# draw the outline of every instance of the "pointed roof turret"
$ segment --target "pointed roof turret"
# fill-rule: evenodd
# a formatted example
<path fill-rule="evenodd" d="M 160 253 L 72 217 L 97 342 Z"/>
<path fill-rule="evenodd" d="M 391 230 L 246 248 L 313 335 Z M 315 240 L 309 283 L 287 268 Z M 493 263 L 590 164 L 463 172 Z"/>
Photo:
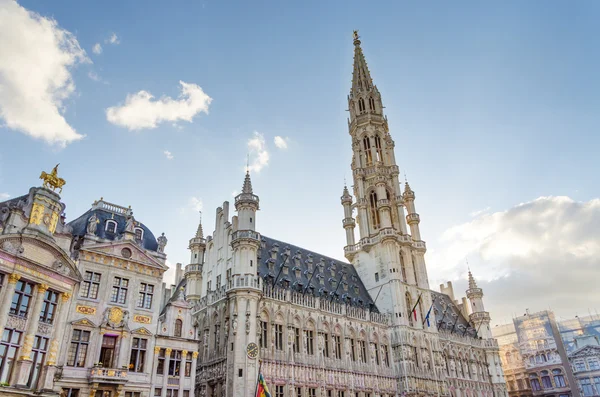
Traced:
<path fill-rule="evenodd" d="M 350 194 L 346 184 L 344 186 L 343 193 L 341 197 L 341 200 L 342 204 L 347 203 L 351 204 L 352 202 L 352 197 Z"/>
<path fill-rule="evenodd" d="M 253 193 L 251 180 L 249 172 L 249 170 L 247 170 L 242 189 L 242 193 L 252 194 Z"/>
<path fill-rule="evenodd" d="M 240 206 L 245 205 L 250 205 L 256 208 L 254 209 L 258 211 L 259 203 L 259 198 L 257 195 L 253 194 L 253 190 L 250 175 L 249 170 L 247 169 L 242 189 L 242 192 L 235 197 L 235 206 L 239 211 Z"/>
<path fill-rule="evenodd" d="M 203 239 L 204 238 L 203 234 L 203 230 L 201 220 L 199 223 L 195 237 Z"/>
<path fill-rule="evenodd" d="M 468 278 L 469 288 L 470 290 L 477 289 L 478 287 L 474 278 L 470 270 L 468 272 Z"/>
<path fill-rule="evenodd" d="M 353 42 L 355 47 L 354 54 L 353 79 L 352 80 L 352 92 L 367 91 L 373 87 L 373 81 L 370 74 L 361 46 L 360 47 L 361 42 L 359 39 L 358 31 L 356 29 L 353 33 L 354 41 Z"/>

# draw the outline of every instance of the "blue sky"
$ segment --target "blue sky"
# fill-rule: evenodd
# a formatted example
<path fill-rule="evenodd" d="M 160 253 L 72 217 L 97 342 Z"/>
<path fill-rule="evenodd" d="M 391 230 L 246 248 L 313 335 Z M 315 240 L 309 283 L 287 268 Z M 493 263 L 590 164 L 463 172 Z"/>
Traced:
<path fill-rule="evenodd" d="M 132 206 L 135 215 L 158 235 L 164 231 L 169 239 L 167 251 L 171 263 L 188 261 L 187 242 L 197 227 L 196 203 L 201 200 L 205 232 L 213 230 L 215 208 L 241 188 L 249 141 L 259 133 L 265 143 L 257 142 L 268 163 L 252 173 L 254 187 L 262 202 L 257 225 L 260 233 L 343 259 L 342 208 L 339 201 L 345 177 L 350 181 L 351 151 L 346 119 L 352 67 L 352 29 L 358 29 L 372 76 L 382 94 L 400 169 L 408 174 L 422 221 L 422 234 L 430 250 L 427 258 L 432 287 L 446 279 L 464 280 L 467 260 L 482 284 L 490 287 L 489 305 L 505 319 L 524 310 L 522 299 L 532 299 L 530 310 L 552 308 L 567 316 L 594 306 L 581 278 L 566 286 L 560 278 L 540 284 L 541 291 L 558 289 L 578 296 L 568 303 L 539 298 L 540 293 L 523 295 L 520 288 L 508 289 L 510 280 L 541 277 L 536 263 L 557 263 L 542 270 L 556 273 L 596 267 L 598 230 L 581 230 L 576 217 L 595 220 L 600 192 L 598 170 L 600 86 L 600 52 L 598 46 L 600 6 L 597 2 L 506 1 L 499 4 L 431 2 L 383 2 L 369 8 L 364 2 L 173 2 L 63 1 L 19 1 L 21 7 L 57 22 L 54 28 L 69 32 L 84 52 L 66 69 L 75 88 L 58 103 L 66 124 L 84 138 L 62 145 L 35 138 L 12 125 L 30 109 L 0 115 L 0 194 L 16 197 L 38 183 L 38 174 L 61 162 L 60 173 L 67 181 L 63 194 L 68 219 L 75 219 L 101 196 L 111 202 Z M 127 96 L 143 91 L 176 101 L 181 93 L 180 81 L 200 87 L 213 101 L 196 106 L 192 120 L 155 119 L 156 128 L 129 129 L 124 122 L 108 121 L 106 109 L 125 105 Z M 28 64 L 34 75 L 45 68 L 45 58 L 32 58 L 32 40 L 10 47 L 0 64 L 0 86 L 26 85 L 27 81 L 11 81 L 10 67 Z M 11 0 L 0 0 L 0 8 L 16 25 L 20 17 Z M 567 229 L 562 221 L 549 231 L 544 217 L 573 221 Z M 0 95 L 0 110 L 9 108 L 16 99 Z M 282 150 L 273 143 L 276 136 L 284 138 L 288 148 Z M 564 247 L 547 259 L 546 247 Z M 527 246 L 511 255 L 515 240 Z M 11 36 L 0 27 L 0 42 Z M 510 219 L 529 205 L 532 211 Z M 461 294 L 465 283 L 458 281 L 456 294 Z M 94 44 L 101 44 L 102 53 L 93 52 Z M 251 152 L 251 163 L 256 161 L 257 152 Z M 540 202 L 550 208 L 539 212 Z M 578 243 L 583 251 L 570 249 Z"/>

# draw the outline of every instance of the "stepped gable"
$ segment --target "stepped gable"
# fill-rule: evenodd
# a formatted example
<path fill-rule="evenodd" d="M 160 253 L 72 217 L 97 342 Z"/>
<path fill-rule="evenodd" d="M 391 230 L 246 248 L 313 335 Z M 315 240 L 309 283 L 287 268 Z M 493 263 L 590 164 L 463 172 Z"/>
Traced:
<path fill-rule="evenodd" d="M 369 293 L 366 289 L 352 264 L 337 260 L 328 257 L 285 242 L 262 236 L 261 243 L 261 248 L 258 254 L 258 274 L 268 283 L 273 283 L 277 278 L 277 285 L 283 288 L 324 298 L 329 297 L 333 301 L 363 308 L 375 312 L 379 312 Z"/>

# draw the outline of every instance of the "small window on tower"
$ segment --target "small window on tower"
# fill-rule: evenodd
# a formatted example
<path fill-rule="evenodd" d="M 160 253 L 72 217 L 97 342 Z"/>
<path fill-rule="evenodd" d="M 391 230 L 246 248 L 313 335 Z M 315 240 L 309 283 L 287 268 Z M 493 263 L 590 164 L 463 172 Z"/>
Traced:
<path fill-rule="evenodd" d="M 377 271 L 375 274 L 375 281 L 378 282 L 379 282 L 379 275 Z"/>
<path fill-rule="evenodd" d="M 250 223 L 252 223 L 253 219 L 254 218 L 250 217 Z"/>
<path fill-rule="evenodd" d="M 369 100 L 370 110 L 375 110 L 375 102 L 373 97 L 370 97 Z"/>
<path fill-rule="evenodd" d="M 253 262 L 251 259 L 250 261 L 250 266 L 252 267 L 253 266 Z"/>

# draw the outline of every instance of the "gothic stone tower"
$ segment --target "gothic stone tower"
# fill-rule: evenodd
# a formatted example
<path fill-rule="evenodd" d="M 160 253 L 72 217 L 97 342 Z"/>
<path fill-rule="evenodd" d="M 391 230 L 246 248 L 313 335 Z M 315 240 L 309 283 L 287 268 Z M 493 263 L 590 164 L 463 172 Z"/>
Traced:
<path fill-rule="evenodd" d="M 383 113 L 383 105 L 381 95 L 371 76 L 361 48 L 361 42 L 356 31 L 354 37 L 354 61 L 351 91 L 348 100 L 350 116 L 349 125 L 353 154 L 352 161 L 354 201 L 345 187 L 341 199 L 344 210 L 343 226 L 346 232 L 347 242 L 344 255 L 353 264 L 378 308 L 391 316 L 394 356 L 403 360 L 402 365 L 398 364 L 397 371 L 405 373 L 401 388 L 409 387 L 405 360 L 412 360 L 416 372 L 440 360 L 441 350 L 433 313 L 429 323 L 426 316 L 433 303 L 424 258 L 426 246 L 420 235 L 419 226 L 420 219 L 415 208 L 415 194 L 407 182 L 402 192 L 394 151 L 394 141 L 390 135 L 387 118 Z M 430 371 L 436 374 L 432 380 L 433 388 L 440 387 L 446 377 L 441 371 Z M 358 224 L 359 241 L 355 244 L 354 235 L 355 224 Z M 410 355 L 413 349 L 423 353 Z M 415 383 L 420 375 L 415 372 Z M 352 217 L 356 209 L 356 218 Z"/>
<path fill-rule="evenodd" d="M 345 187 L 341 200 L 345 211 L 343 223 L 347 235 L 346 258 L 353 263 L 371 295 L 378 296 L 376 304 L 381 310 L 392 314 L 395 325 L 402 325 L 422 329 L 424 317 L 431 304 L 431 298 L 424 256 L 426 249 L 425 242 L 421 240 L 419 229 L 419 216 L 415 210 L 415 194 L 407 183 L 403 193 L 398 178 L 399 172 L 394 153 L 394 142 L 389 132 L 387 119 L 384 115 L 381 95 L 371 77 L 361 48 L 358 36 L 355 31 L 354 41 L 355 49 L 352 87 L 348 99 L 350 115 L 349 132 L 352 139 L 353 158 L 351 166 L 353 173 L 355 203 Z M 355 245 L 353 209 L 356 209 L 360 240 Z M 416 304 L 416 315 L 410 312 Z M 409 224 L 410 234 L 406 231 Z"/>

